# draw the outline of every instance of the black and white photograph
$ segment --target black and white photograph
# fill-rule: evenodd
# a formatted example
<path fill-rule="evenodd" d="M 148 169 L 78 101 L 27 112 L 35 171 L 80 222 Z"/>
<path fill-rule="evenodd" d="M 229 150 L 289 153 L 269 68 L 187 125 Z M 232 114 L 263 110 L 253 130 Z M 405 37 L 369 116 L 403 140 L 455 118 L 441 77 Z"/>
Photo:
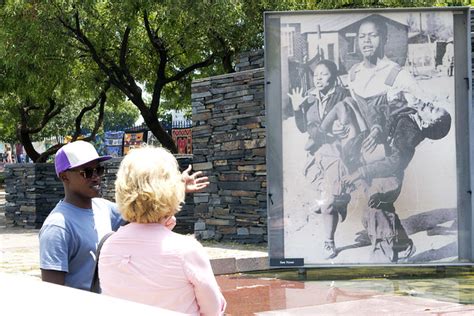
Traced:
<path fill-rule="evenodd" d="M 284 254 L 285 258 L 303 258 L 305 265 L 352 264 L 403 264 L 454 262 L 458 259 L 457 175 L 455 121 L 454 40 L 453 13 L 448 11 L 379 12 L 324 13 L 284 15 L 280 18 L 280 45 L 282 158 Z"/>

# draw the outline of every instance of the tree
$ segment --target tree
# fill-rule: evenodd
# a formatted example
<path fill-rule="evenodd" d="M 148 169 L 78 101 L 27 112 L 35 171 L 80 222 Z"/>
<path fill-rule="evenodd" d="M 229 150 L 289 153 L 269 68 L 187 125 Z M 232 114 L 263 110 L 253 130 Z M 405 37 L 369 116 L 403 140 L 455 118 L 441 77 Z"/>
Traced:
<path fill-rule="evenodd" d="M 185 96 L 188 101 L 189 89 L 181 89 L 185 83 L 188 88 L 192 74 L 204 75 L 220 73 L 222 69 L 232 71 L 231 59 L 236 51 L 235 47 L 251 48 L 260 41 L 262 34 L 254 34 L 255 28 L 250 22 L 257 18 L 249 8 L 251 1 L 193 1 L 189 0 L 139 1 L 118 1 L 87 1 L 80 3 L 65 1 L 55 1 L 38 5 L 42 12 L 50 12 L 51 18 L 57 20 L 67 33 L 66 43 L 77 48 L 81 55 L 85 53 L 112 85 L 126 96 L 139 110 L 146 124 L 162 145 L 174 152 L 178 151 L 176 146 L 159 122 L 160 107 L 163 100 L 177 100 L 177 95 Z M 145 100 L 141 85 L 152 95 L 150 101 Z M 278 1 L 268 1 L 275 6 Z M 177 88 L 183 93 L 177 94 Z M 262 23 L 260 15 L 258 24 Z M 174 102 L 176 106 L 182 102 Z M 296 6 L 296 1 L 291 3 Z"/>
<path fill-rule="evenodd" d="M 90 3 L 70 5 L 59 2 L 52 8 L 46 4 L 45 10 L 50 8 L 53 15 L 68 32 L 70 45 L 79 45 L 80 50 L 86 52 L 102 73 L 114 87 L 121 91 L 139 110 L 147 125 L 163 146 L 176 153 L 177 149 L 172 139 L 160 124 L 158 114 L 163 91 L 165 86 L 185 79 L 196 70 L 213 64 L 215 55 L 208 47 L 212 36 L 201 21 L 212 22 L 218 14 L 213 10 L 199 10 L 200 3 L 185 0 L 181 1 L 134 1 Z M 151 101 L 146 103 L 140 85 L 141 81 L 151 94 Z M 213 9 L 214 5 L 208 5 L 207 9 Z"/>
<path fill-rule="evenodd" d="M 81 134 L 84 127 L 89 127 L 92 139 L 99 129 L 102 120 L 107 91 L 111 86 L 99 73 L 90 69 L 87 64 L 78 62 L 72 58 L 75 51 L 60 41 L 55 45 L 49 45 L 53 40 L 60 39 L 63 35 L 59 29 L 53 27 L 50 20 L 45 18 L 43 13 L 30 4 L 19 4 L 13 3 L 4 5 L 0 13 L 0 91 L 2 139 L 9 141 L 16 139 L 22 143 L 28 156 L 35 162 L 43 162 L 63 144 L 58 143 L 42 153 L 37 152 L 32 143 L 36 140 L 46 137 L 64 135 L 70 132 L 75 140 Z M 87 115 L 93 111 L 95 115 Z"/>

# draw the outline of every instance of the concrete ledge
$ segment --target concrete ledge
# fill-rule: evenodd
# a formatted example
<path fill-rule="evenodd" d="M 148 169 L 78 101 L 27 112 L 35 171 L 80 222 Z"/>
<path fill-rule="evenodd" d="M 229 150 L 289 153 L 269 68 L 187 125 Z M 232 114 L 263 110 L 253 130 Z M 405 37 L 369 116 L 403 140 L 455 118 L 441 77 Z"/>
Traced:
<path fill-rule="evenodd" d="M 22 315 L 47 315 L 51 316 L 78 315 L 171 315 L 186 315 L 181 313 L 111 297 L 44 282 L 23 276 L 0 273 L 0 297 L 2 298 L 1 309 L 8 313 Z M 14 313 L 15 309 L 19 313 Z"/>
<path fill-rule="evenodd" d="M 213 271 L 215 275 L 231 274 L 243 272 L 257 271 L 261 270 L 265 270 L 269 269 L 268 260 L 267 255 L 262 257 L 242 258 L 224 258 L 212 259 L 210 260 Z"/>
<path fill-rule="evenodd" d="M 258 257 L 254 258 L 245 258 L 237 259 L 236 262 L 236 268 L 237 272 L 245 272 L 263 270 L 268 270 L 269 268 L 269 261 L 268 257 Z"/>
<path fill-rule="evenodd" d="M 217 259 L 212 259 L 210 260 L 213 271 L 215 275 L 236 273 L 236 265 L 235 263 L 236 259 L 234 258 L 221 258 Z"/>

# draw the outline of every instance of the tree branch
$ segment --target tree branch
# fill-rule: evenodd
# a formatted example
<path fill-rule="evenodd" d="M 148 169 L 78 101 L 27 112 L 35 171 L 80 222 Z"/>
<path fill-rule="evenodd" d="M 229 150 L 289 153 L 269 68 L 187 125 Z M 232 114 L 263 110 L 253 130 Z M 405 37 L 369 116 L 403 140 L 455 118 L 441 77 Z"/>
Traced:
<path fill-rule="evenodd" d="M 18 107 L 20 114 L 20 121 L 17 127 L 17 135 L 20 142 L 21 142 L 25 149 L 26 154 L 35 162 L 44 162 L 50 154 L 45 152 L 41 154 L 37 152 L 32 143 L 30 135 L 38 132 L 42 130 L 46 124 L 48 122 L 55 116 L 60 113 L 61 108 L 56 106 L 56 104 L 54 100 L 50 98 L 49 101 L 49 106 L 45 113 L 44 113 L 39 127 L 35 128 L 30 128 L 28 124 L 30 116 L 29 113 L 31 110 L 35 110 L 40 109 L 40 107 L 32 104 L 28 98 L 26 101 L 26 105 Z"/>
<path fill-rule="evenodd" d="M 233 51 L 225 41 L 223 37 L 216 33 L 213 33 L 215 38 L 216 38 L 222 48 L 222 54 L 221 59 L 223 68 L 226 73 L 231 73 L 235 72 L 234 68 L 232 65 L 232 58 L 234 53 Z"/>
<path fill-rule="evenodd" d="M 152 30 L 149 23 L 147 11 L 145 9 L 143 18 L 146 31 L 149 39 L 152 45 L 155 49 L 159 56 L 159 62 L 158 67 L 156 71 L 156 79 L 154 84 L 150 110 L 152 113 L 156 113 L 160 104 L 161 92 L 163 88 L 167 81 L 166 74 L 166 67 L 168 60 L 168 49 L 167 49 L 163 39 L 157 36 L 156 32 Z"/>
<path fill-rule="evenodd" d="M 50 156 L 56 153 L 61 147 L 65 145 L 66 144 L 59 143 L 52 146 L 42 153 L 38 155 L 38 156 L 35 161 L 35 163 L 39 163 L 46 162 L 49 156 Z"/>
<path fill-rule="evenodd" d="M 128 25 L 125 30 L 121 44 L 120 50 L 119 61 L 120 67 L 123 69 L 127 69 L 126 64 L 126 57 L 128 42 L 131 29 Z"/>
<path fill-rule="evenodd" d="M 128 25 L 125 30 L 121 45 L 119 58 L 120 70 L 116 70 L 121 72 L 125 77 L 129 86 L 130 94 L 135 95 L 136 98 L 141 98 L 141 94 L 142 92 L 141 88 L 137 85 L 135 80 L 131 74 L 128 67 L 126 63 L 126 58 L 127 50 L 131 29 Z"/>
<path fill-rule="evenodd" d="M 196 63 L 178 72 L 178 73 L 171 77 L 166 80 L 166 83 L 177 81 L 181 79 L 190 73 L 197 69 L 209 66 L 213 64 L 214 60 L 214 55 L 211 55 L 206 59 L 202 62 Z"/>
<path fill-rule="evenodd" d="M 35 128 L 29 128 L 27 127 L 29 135 L 30 134 L 34 134 L 40 132 L 47 124 L 50 120 L 60 113 L 61 109 L 61 107 L 60 106 L 56 106 L 56 103 L 54 99 L 50 98 L 47 100 L 49 101 L 49 105 L 44 114 L 39 125 Z M 28 111 L 34 108 L 30 107 Z M 35 107 L 36 109 L 39 107 Z"/>
<path fill-rule="evenodd" d="M 152 45 L 155 49 L 159 56 L 160 61 L 158 66 L 157 73 L 157 77 L 166 80 L 166 75 L 165 71 L 168 60 L 168 50 L 164 41 L 161 37 L 157 36 L 156 32 L 152 30 L 149 23 L 147 11 L 145 9 L 144 14 L 144 22 L 148 37 Z"/>
<path fill-rule="evenodd" d="M 80 25 L 80 21 L 79 14 L 77 11 L 74 15 L 75 28 L 60 16 L 58 16 L 58 19 L 63 26 L 72 34 L 74 38 L 86 47 L 88 52 L 90 53 L 92 58 L 103 72 L 108 76 L 110 80 L 117 83 L 117 87 L 120 83 L 119 79 L 115 75 L 112 69 L 106 65 L 100 56 L 92 43 L 88 38 L 82 31 Z"/>
<path fill-rule="evenodd" d="M 95 136 L 102 125 L 104 117 L 104 112 L 106 100 L 107 98 L 106 91 L 103 91 L 101 94 L 99 109 L 99 115 L 96 121 L 93 129 L 90 136 L 84 139 L 89 141 L 95 139 Z"/>
<path fill-rule="evenodd" d="M 82 119 L 86 113 L 93 110 L 97 105 L 100 102 L 99 116 L 94 127 L 94 136 L 97 131 L 102 123 L 103 119 L 104 106 L 106 101 L 106 93 L 110 87 L 110 83 L 108 81 L 104 88 L 93 102 L 88 106 L 83 108 L 78 115 L 75 120 L 75 131 L 72 137 L 73 141 L 77 139 L 80 136 L 81 132 Z"/>
<path fill-rule="evenodd" d="M 133 102 L 138 106 L 144 106 L 144 105 L 141 95 L 141 90 L 136 83 L 134 79 L 130 74 L 126 66 L 126 54 L 129 36 L 131 28 L 127 27 L 121 44 L 119 66 L 111 59 L 106 56 L 101 57 L 95 48 L 95 47 L 82 30 L 80 26 L 80 19 L 79 14 L 76 10 L 74 17 L 75 26 L 71 25 L 60 16 L 58 18 L 62 25 L 72 34 L 75 39 L 85 46 L 91 55 L 93 60 L 106 75 L 111 83 L 124 93 Z"/>

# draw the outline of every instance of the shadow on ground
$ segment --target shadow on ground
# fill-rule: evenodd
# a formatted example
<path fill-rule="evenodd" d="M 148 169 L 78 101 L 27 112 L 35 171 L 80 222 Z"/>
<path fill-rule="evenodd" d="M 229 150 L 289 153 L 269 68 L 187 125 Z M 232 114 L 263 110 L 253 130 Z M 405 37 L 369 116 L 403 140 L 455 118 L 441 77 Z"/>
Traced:
<path fill-rule="evenodd" d="M 449 235 L 456 236 L 458 233 L 457 209 L 449 208 L 437 209 L 413 215 L 401 221 L 409 236 L 421 232 L 426 232 L 428 238 L 435 236 L 447 236 Z M 437 249 L 430 249 L 417 254 L 405 261 L 407 263 L 425 262 L 436 261 L 446 259 L 450 260 L 454 257 L 458 256 L 458 242 L 452 242 Z M 354 244 L 349 245 L 337 249 L 338 253 L 345 250 L 363 247 L 370 245 L 370 241 L 365 231 L 359 231 L 356 235 Z"/>

